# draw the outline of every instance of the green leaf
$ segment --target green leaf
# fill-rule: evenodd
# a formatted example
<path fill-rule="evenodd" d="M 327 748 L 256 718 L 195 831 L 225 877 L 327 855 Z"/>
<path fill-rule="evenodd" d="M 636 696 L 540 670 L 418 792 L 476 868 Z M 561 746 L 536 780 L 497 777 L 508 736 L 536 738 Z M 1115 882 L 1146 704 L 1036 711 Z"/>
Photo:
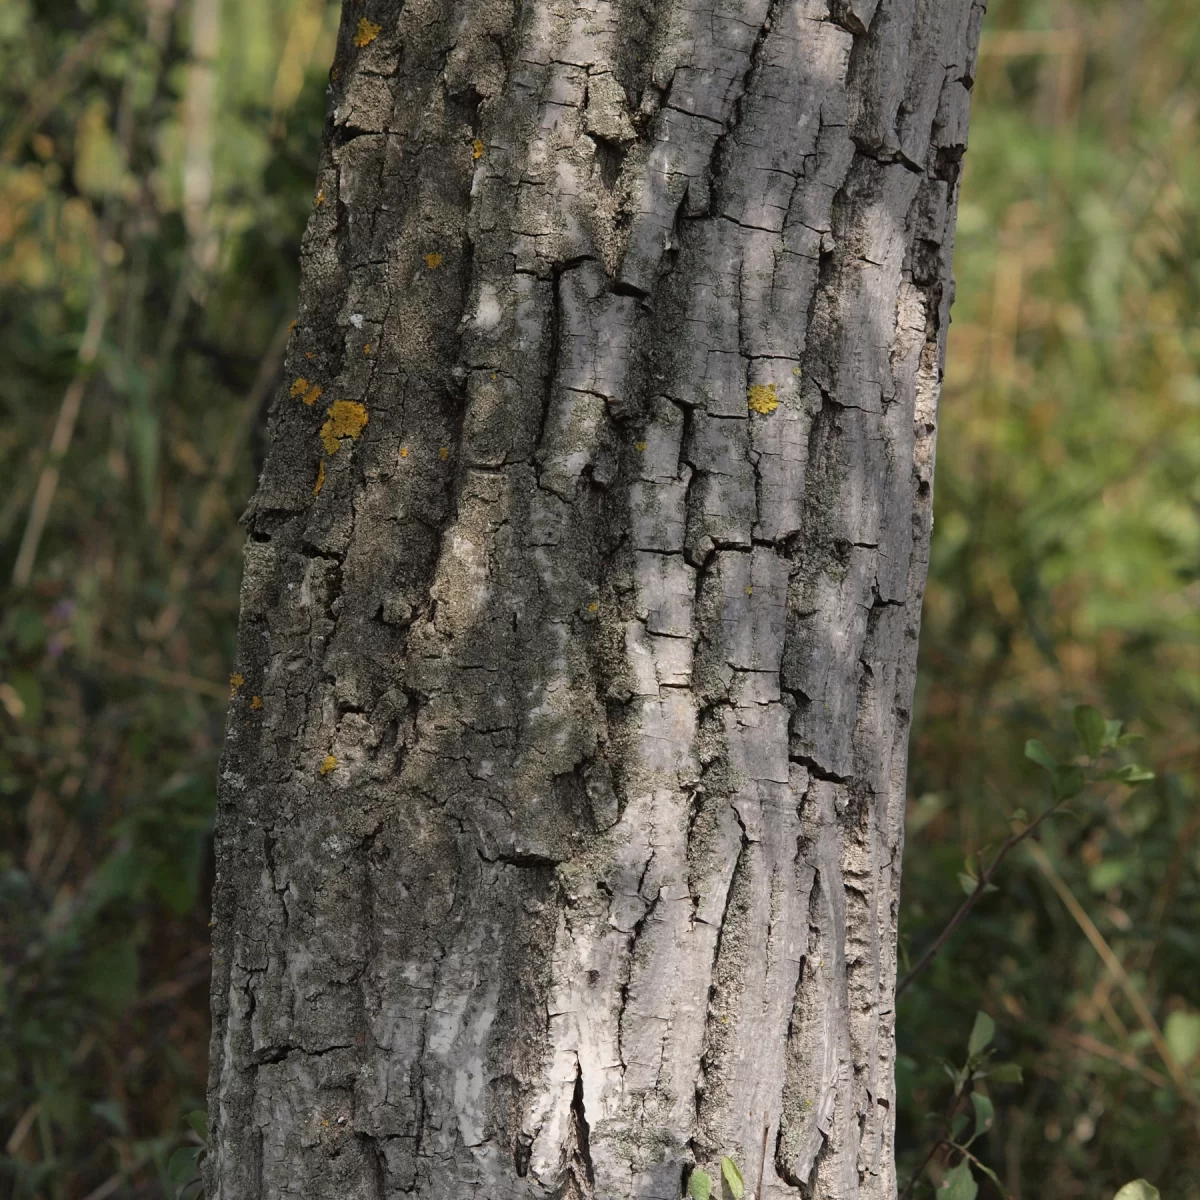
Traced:
<path fill-rule="evenodd" d="M 975 1159 L 972 1164 L 974 1168 L 982 1173 L 988 1178 L 994 1182 L 999 1192 L 1002 1196 L 1007 1196 L 1007 1192 L 997 1174 L 989 1167 L 985 1164 Z"/>
<path fill-rule="evenodd" d="M 995 1024 L 992 1018 L 984 1012 L 979 1011 L 976 1015 L 973 1027 L 968 1041 L 968 1056 L 973 1059 L 978 1057 L 990 1044 L 995 1032 Z"/>
<path fill-rule="evenodd" d="M 1115 771 L 1115 777 L 1126 784 L 1133 785 L 1154 780 L 1155 776 L 1154 772 L 1138 764 L 1127 764 Z"/>
<path fill-rule="evenodd" d="M 123 942 L 116 945 L 94 949 L 85 962 L 83 981 L 87 993 L 110 1015 L 119 1015 L 132 1000 L 136 992 L 138 977 L 138 961 L 136 949 L 130 942 Z"/>
<path fill-rule="evenodd" d="M 1144 1179 L 1138 1179 L 1125 1184 L 1116 1194 L 1113 1200 L 1161 1200 L 1160 1191 Z"/>
<path fill-rule="evenodd" d="M 971 1098 L 975 1116 L 975 1137 L 991 1129 L 994 1118 L 994 1105 L 988 1097 L 978 1092 L 972 1092 Z"/>
<path fill-rule="evenodd" d="M 42 616 L 36 609 L 23 607 L 13 611 L 7 623 L 7 630 L 11 635 L 18 653 L 29 654 L 40 649 L 46 639 L 46 629 Z"/>
<path fill-rule="evenodd" d="M 44 701 L 42 688 L 38 678 L 32 671 L 15 671 L 10 673 L 8 681 L 20 700 L 23 711 L 22 721 L 27 725 L 34 725 L 40 720 Z"/>
<path fill-rule="evenodd" d="M 1102 743 L 1102 749 L 1110 749 L 1114 747 L 1118 744 L 1121 737 L 1121 730 L 1124 723 L 1119 720 L 1105 720 L 1105 731 Z"/>
<path fill-rule="evenodd" d="M 709 1200 L 713 1189 L 713 1179 L 707 1172 L 697 1167 L 691 1172 L 688 1183 L 688 1196 L 693 1200 Z"/>
<path fill-rule="evenodd" d="M 1055 768 L 1052 775 L 1052 792 L 1056 801 L 1068 800 L 1076 796 L 1083 790 L 1086 780 L 1082 769 L 1076 765 L 1062 765 Z"/>
<path fill-rule="evenodd" d="M 741 1200 L 745 1192 L 744 1182 L 739 1169 L 732 1159 L 727 1156 L 721 1156 L 720 1164 L 723 1177 L 734 1200 Z"/>
<path fill-rule="evenodd" d="M 90 1106 L 92 1113 L 104 1120 L 117 1132 L 124 1135 L 128 1132 L 124 1111 L 119 1103 L 113 1100 L 94 1101 Z"/>
<path fill-rule="evenodd" d="M 1125 859 L 1111 858 L 1100 861 L 1088 869 L 1088 880 L 1090 888 L 1097 893 L 1103 893 L 1125 881 L 1131 873 L 1131 862 Z"/>
<path fill-rule="evenodd" d="M 974 1200 L 978 1192 L 978 1186 L 972 1175 L 969 1162 L 965 1159 L 956 1166 L 947 1171 L 942 1180 L 937 1194 L 945 1200 Z"/>
<path fill-rule="evenodd" d="M 1094 758 L 1098 756 L 1103 746 L 1107 728 L 1105 720 L 1097 709 L 1089 705 L 1079 705 L 1074 710 L 1074 728 L 1088 756 Z"/>
<path fill-rule="evenodd" d="M 199 1138 L 203 1141 L 207 1142 L 207 1114 L 205 1110 L 194 1110 L 186 1115 L 185 1119 L 187 1123 Z"/>
<path fill-rule="evenodd" d="M 197 1171 L 197 1159 L 200 1149 L 193 1147 L 182 1147 L 173 1153 L 168 1164 L 167 1173 L 170 1180 L 177 1189 L 185 1186 L 195 1178 Z"/>
<path fill-rule="evenodd" d="M 1024 751 L 1025 757 L 1052 772 L 1059 765 L 1041 741 L 1035 739 L 1031 739 L 1026 742 Z"/>
<path fill-rule="evenodd" d="M 1006 1083 L 1019 1084 L 1023 1082 L 1023 1076 L 1021 1068 L 1018 1063 L 1000 1063 L 988 1070 L 987 1077 L 995 1083 Z"/>
<path fill-rule="evenodd" d="M 957 876 L 961 887 L 964 893 L 969 896 L 974 894 L 978 884 L 978 880 L 966 872 L 959 872 Z"/>
<path fill-rule="evenodd" d="M 1177 1010 L 1172 1012 L 1167 1016 L 1163 1029 L 1164 1036 L 1172 1055 L 1181 1066 L 1188 1066 L 1200 1051 L 1200 1014 Z"/>

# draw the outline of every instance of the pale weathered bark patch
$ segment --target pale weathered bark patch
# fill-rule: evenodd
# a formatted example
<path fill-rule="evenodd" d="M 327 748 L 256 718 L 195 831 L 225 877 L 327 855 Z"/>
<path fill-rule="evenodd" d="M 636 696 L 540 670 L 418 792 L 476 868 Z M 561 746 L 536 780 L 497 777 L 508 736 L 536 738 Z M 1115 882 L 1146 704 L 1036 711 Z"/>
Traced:
<path fill-rule="evenodd" d="M 594 1197 L 677 1199 L 690 1169 L 730 1154 L 758 1197 L 893 1197 L 893 995 L 906 742 L 930 524 L 936 405 L 948 319 L 954 210 L 982 3 L 965 0 L 589 0 L 353 0 L 346 5 L 287 383 L 272 412 L 272 451 L 250 510 L 238 668 L 248 682 L 232 702 L 222 774 L 214 944 L 210 1197 Z"/>

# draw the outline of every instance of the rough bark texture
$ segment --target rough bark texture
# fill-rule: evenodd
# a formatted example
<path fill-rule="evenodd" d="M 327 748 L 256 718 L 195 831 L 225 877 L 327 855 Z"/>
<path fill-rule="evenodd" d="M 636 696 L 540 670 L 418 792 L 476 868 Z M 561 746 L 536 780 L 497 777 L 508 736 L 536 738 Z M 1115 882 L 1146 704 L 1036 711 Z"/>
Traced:
<path fill-rule="evenodd" d="M 929 533 L 936 405 L 948 316 L 953 217 L 983 0 L 346 0 L 287 388 L 272 410 L 271 453 L 249 513 L 239 653 L 221 783 L 214 946 L 210 1198 L 679 1198 L 690 1169 L 730 1154 L 757 1197 L 893 1197 L 893 996 L 906 743 Z"/>

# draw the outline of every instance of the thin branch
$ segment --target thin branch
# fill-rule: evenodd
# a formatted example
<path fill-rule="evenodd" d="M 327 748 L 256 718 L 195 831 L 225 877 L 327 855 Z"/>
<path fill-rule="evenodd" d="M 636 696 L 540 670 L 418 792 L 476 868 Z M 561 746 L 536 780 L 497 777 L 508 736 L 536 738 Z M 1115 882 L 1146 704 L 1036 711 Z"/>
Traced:
<path fill-rule="evenodd" d="M 172 687 L 221 700 L 228 700 L 229 686 L 183 672 L 159 667 L 97 648 L 92 648 L 84 658 L 102 664 L 119 673 L 144 679 L 168 687 Z"/>
<path fill-rule="evenodd" d="M 933 1143 L 924 1158 L 912 1174 L 904 1191 L 900 1196 L 900 1200 L 911 1200 L 915 1186 L 941 1147 L 946 1144 L 944 1136 L 939 1136 Z"/>
<path fill-rule="evenodd" d="M 101 274 L 96 283 L 83 339 L 78 352 L 79 370 L 64 394 L 51 437 L 46 460 L 39 477 L 12 576 L 13 587 L 21 589 L 29 584 L 41 539 L 58 487 L 61 463 L 70 445 L 83 398 L 90 376 L 90 369 L 97 356 L 107 317 L 107 278 L 102 267 Z"/>
<path fill-rule="evenodd" d="M 1042 848 L 1034 842 L 1029 847 L 1031 855 L 1108 969 L 1116 979 L 1143 1027 L 1149 1035 L 1180 1096 L 1194 1107 L 1200 1108 L 1200 1099 L 1168 1045 L 1162 1031 L 1141 994 L 1134 985 L 1120 960 L 1059 874 Z"/>
<path fill-rule="evenodd" d="M 897 998 L 912 983 L 916 976 L 928 966 L 943 948 L 985 893 L 999 867 L 1010 852 L 1039 828 L 1042 823 L 1060 807 L 1061 801 L 1047 808 L 1031 823 L 1021 830 L 1010 835 L 987 868 L 981 874 L 974 891 L 970 894 L 935 940 L 920 957 L 898 984 L 896 990 Z"/>
<path fill-rule="evenodd" d="M 15 119 L 6 136 L 0 155 L 0 162 L 7 164 L 15 159 L 26 139 L 59 104 L 65 92 L 78 82 L 78 69 L 94 56 L 102 42 L 109 38 L 110 26 L 101 24 L 96 26 L 67 51 L 50 77 L 40 83 L 23 112 Z"/>

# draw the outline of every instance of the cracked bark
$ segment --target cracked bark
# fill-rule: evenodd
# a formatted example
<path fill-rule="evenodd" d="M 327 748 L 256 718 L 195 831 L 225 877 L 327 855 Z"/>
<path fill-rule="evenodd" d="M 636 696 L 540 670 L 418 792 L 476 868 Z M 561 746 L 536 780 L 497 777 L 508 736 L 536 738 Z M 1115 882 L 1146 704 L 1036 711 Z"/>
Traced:
<path fill-rule="evenodd" d="M 208 1192 L 210 1198 L 678 1198 L 688 1171 L 731 1154 L 761 1197 L 892 1198 L 893 995 L 906 742 L 930 524 L 936 408 L 950 303 L 953 221 L 982 3 L 941 0 L 708 0 L 694 8 L 615 0 L 354 0 L 345 6 L 287 384 L 272 409 L 269 457 L 249 512 L 237 671 L 220 786 Z M 365 427 L 321 438 L 335 400 L 363 406 Z"/>

